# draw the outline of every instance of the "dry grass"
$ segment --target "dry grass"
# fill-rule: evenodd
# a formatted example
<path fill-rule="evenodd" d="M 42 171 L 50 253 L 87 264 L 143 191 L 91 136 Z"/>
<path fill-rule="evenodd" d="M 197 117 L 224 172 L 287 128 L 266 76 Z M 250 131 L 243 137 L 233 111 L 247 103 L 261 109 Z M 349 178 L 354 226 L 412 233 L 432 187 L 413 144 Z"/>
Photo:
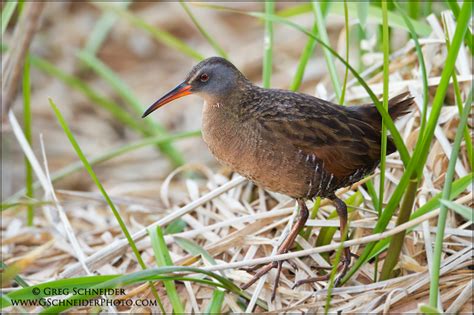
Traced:
<path fill-rule="evenodd" d="M 170 173 L 169 163 L 150 148 L 118 158 L 96 168 L 102 182 L 120 211 L 148 266 L 154 266 L 154 256 L 145 227 L 157 225 L 164 226 L 178 218 L 186 223 L 185 231 L 164 237 L 175 265 L 186 265 L 220 271 L 239 286 L 253 275 L 236 267 L 249 266 L 272 254 L 293 219 L 295 203 L 287 197 L 263 191 L 240 177 L 216 166 L 200 140 L 188 140 L 179 146 L 194 163 Z M 54 170 L 76 160 L 46 103 L 45 96 L 54 94 L 85 151 L 92 154 L 118 144 L 129 142 L 135 137 L 91 107 L 80 95 L 72 94 L 53 81 L 36 72 L 33 77 L 34 129 L 44 137 L 45 155 L 36 149 L 36 176 L 41 172 L 46 195 L 42 200 L 50 200 L 52 204 L 37 208 L 34 227 L 26 227 L 23 208 L 2 212 L 2 261 L 21 266 L 21 276 L 31 284 L 83 274 L 127 274 L 140 269 L 108 207 L 83 173 L 71 176 L 52 187 L 48 177 L 48 168 Z M 344 286 L 333 290 L 331 310 L 351 313 L 382 312 L 416 312 L 420 303 L 427 303 L 429 291 L 429 270 L 437 211 L 419 218 L 415 229 L 407 234 L 397 269 L 398 277 L 382 282 L 373 282 L 375 262 L 368 263 Z M 156 97 L 156 83 L 163 91 L 177 81 L 191 63 L 154 44 L 126 23 L 120 22 L 98 55 L 121 75 L 146 103 Z M 320 226 L 338 226 L 338 221 L 326 219 L 335 208 L 324 200 L 317 218 L 306 225 L 314 227 L 308 241 L 298 237 L 299 247 L 312 253 L 303 255 L 295 251 L 286 254 L 299 269 L 285 263 L 276 300 L 270 301 L 274 272 L 247 291 L 267 303 L 269 312 L 323 312 L 327 292 L 327 282 L 290 289 L 294 281 L 316 275 L 317 267 L 327 265 L 319 249 L 313 247 Z M 449 312 L 473 312 L 472 287 L 472 223 L 451 212 L 448 218 L 440 285 L 442 303 Z M 424 171 L 424 180 L 417 193 L 415 209 L 420 207 L 442 190 L 452 141 L 459 121 L 459 114 L 450 88 Z M 242 21 L 231 18 L 224 23 L 225 14 L 202 10 L 200 20 L 224 26 L 214 34 L 225 47 L 235 47 L 231 42 L 247 43 L 231 52 L 231 59 L 252 78 L 258 78 L 261 50 L 261 29 L 252 18 L 240 17 Z M 421 83 L 413 44 L 406 41 L 393 56 L 390 81 L 390 96 L 409 89 L 421 109 Z M 372 235 L 371 231 L 377 221 L 377 212 L 363 186 L 357 184 L 338 192 L 343 200 L 360 190 L 365 200 L 350 216 L 352 253 L 358 253 L 370 239 L 382 239 L 388 235 Z M 286 87 L 301 45 L 292 43 L 303 40 L 287 29 L 276 28 L 276 67 L 273 80 L 276 86 Z M 429 74 L 429 88 L 436 88 L 446 52 L 443 34 L 435 33 L 421 40 Z M 7 184 L 3 191 L 7 195 L 20 186 L 21 173 L 15 159 L 22 155 L 11 133 L 6 139 L 2 177 Z M 185 284 L 178 282 L 177 290 L 188 312 L 202 312 L 210 300 L 213 289 L 196 283 Z M 198 106 L 186 105 L 190 112 L 184 113 L 182 105 L 175 104 L 155 116 L 176 130 L 199 126 L 194 119 L 199 111 Z M 168 3 L 165 10 L 149 12 L 137 5 L 136 12 L 149 20 L 155 19 L 175 33 L 183 28 L 171 15 L 182 14 L 177 4 Z M 416 109 L 396 123 L 409 150 L 416 144 L 420 123 L 420 111 Z M 323 76 L 321 53 L 317 54 L 305 77 L 305 87 L 317 86 L 318 96 L 327 97 L 328 79 Z M 385 196 L 390 196 L 404 170 L 396 152 L 387 159 Z M 203 258 L 189 256 L 175 241 L 176 237 L 191 239 L 209 252 L 219 265 L 211 267 Z M 464 92 L 472 83 L 472 67 L 468 52 L 459 55 L 458 79 Z M 41 30 L 52 38 L 58 36 L 62 22 L 52 16 L 62 10 L 62 4 L 48 4 L 45 20 L 55 22 Z M 472 171 L 463 144 L 456 169 L 456 178 L 460 178 Z M 346 99 L 353 103 L 364 103 L 366 94 L 359 86 L 348 88 Z M 243 312 L 235 295 L 226 294 L 222 311 Z M 144 284 L 127 288 L 127 297 L 150 297 L 149 288 Z M 76 29 L 67 39 L 60 35 L 57 41 L 73 47 L 87 34 Z M 370 86 L 377 94 L 382 92 L 382 78 L 380 68 L 371 73 Z M 473 207 L 471 185 L 453 201 Z M 337 19 L 328 25 L 333 39 L 340 37 L 342 22 Z M 65 54 L 58 62 L 66 68 L 80 67 Z M 341 236 L 336 232 L 333 242 L 326 250 L 335 251 Z M 109 93 L 103 82 L 89 77 L 89 82 Z M 190 169 L 199 175 L 191 178 L 184 176 Z M 73 10 L 95 10 L 85 4 Z M 85 22 L 75 17 L 70 23 L 77 25 Z M 171 306 L 164 297 L 165 309 L 171 313 Z M 121 55 L 115 52 L 124 46 L 128 49 Z M 159 293 L 164 294 L 162 284 L 156 283 Z M 138 312 L 145 309 L 131 308 L 123 311 Z M 235 32 L 236 25 L 249 31 Z M 246 310 L 253 310 L 254 297 Z M 199 38 L 195 47 L 205 46 Z M 383 262 L 383 254 L 378 262 L 380 271 Z M 387 231 L 394 229 L 395 217 Z M 14 288 L 4 287 L 2 292 L 9 292 Z M 415 226 L 411 220 L 405 228 Z M 378 182 L 378 169 L 373 179 Z M 334 44 L 340 52 L 345 48 Z M 301 19 L 303 25 L 311 22 Z"/>

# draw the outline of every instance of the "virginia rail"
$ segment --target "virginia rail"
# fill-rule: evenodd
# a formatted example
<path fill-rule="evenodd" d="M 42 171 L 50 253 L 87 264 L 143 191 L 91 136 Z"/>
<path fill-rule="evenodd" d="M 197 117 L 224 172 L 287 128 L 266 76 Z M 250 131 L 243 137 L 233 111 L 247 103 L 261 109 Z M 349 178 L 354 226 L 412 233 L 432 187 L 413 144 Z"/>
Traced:
<path fill-rule="evenodd" d="M 210 150 L 219 161 L 263 188 L 290 196 L 296 200 L 300 209 L 299 216 L 288 236 L 279 248 L 278 254 L 286 253 L 292 246 L 297 236 L 307 221 L 309 212 L 305 200 L 319 196 L 332 200 L 339 216 L 341 234 L 347 227 L 347 208 L 344 202 L 334 194 L 337 189 L 353 184 L 373 172 L 379 163 L 381 142 L 381 117 L 374 105 L 342 106 L 308 95 L 279 89 L 265 89 L 252 84 L 231 62 L 219 57 L 211 57 L 201 62 L 192 69 L 185 80 L 149 107 L 143 115 L 144 117 L 171 101 L 190 94 L 196 94 L 204 98 L 202 135 Z M 408 112 L 413 100 L 407 92 L 390 99 L 388 106 L 389 114 L 394 120 Z M 277 278 L 274 285 L 273 298 L 277 287 L 282 262 L 275 262 L 264 265 L 242 289 L 247 288 L 270 270 L 278 267 Z M 351 260 L 350 249 L 346 247 L 339 279 L 347 271 Z M 387 155 L 397 150 L 389 137 L 387 143 Z M 320 280 L 311 278 L 302 282 Z"/>

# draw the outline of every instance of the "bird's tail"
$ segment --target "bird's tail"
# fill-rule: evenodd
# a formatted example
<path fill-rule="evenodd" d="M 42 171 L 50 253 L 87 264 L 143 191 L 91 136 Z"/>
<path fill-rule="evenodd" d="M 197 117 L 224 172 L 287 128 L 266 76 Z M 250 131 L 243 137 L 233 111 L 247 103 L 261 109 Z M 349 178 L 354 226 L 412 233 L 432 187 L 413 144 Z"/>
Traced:
<path fill-rule="evenodd" d="M 394 121 L 399 118 L 411 111 L 414 104 L 414 99 L 409 92 L 406 92 L 394 97 L 388 101 L 388 111 L 390 116 Z M 367 105 L 355 106 L 350 106 L 351 109 L 358 113 L 359 117 L 367 123 L 371 124 L 377 130 L 381 130 L 381 125 L 382 118 L 376 107 L 372 104 L 365 104 Z M 387 146 L 387 154 L 395 152 L 396 148 L 391 137 L 388 137 Z"/>
<path fill-rule="evenodd" d="M 409 92 L 406 92 L 394 97 L 388 101 L 388 108 L 389 114 L 393 120 L 395 120 L 402 116 L 406 115 L 405 114 L 409 113 L 414 105 L 414 97 L 411 96 Z"/>
<path fill-rule="evenodd" d="M 394 121 L 400 117 L 410 112 L 414 104 L 414 99 L 409 92 L 406 92 L 401 94 L 394 97 L 388 101 L 388 111 L 390 116 Z M 382 128 L 381 127 L 381 116 L 374 104 L 364 104 L 366 105 L 352 106 L 348 107 L 358 114 L 361 119 L 372 125 L 378 129 Z"/>

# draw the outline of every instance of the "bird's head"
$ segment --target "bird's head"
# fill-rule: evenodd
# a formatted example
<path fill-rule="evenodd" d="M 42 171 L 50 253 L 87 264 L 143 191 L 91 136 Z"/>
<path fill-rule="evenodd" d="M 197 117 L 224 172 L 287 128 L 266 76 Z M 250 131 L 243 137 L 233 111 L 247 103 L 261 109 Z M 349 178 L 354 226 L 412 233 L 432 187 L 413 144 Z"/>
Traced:
<path fill-rule="evenodd" d="M 242 84 L 249 83 L 243 75 L 234 65 L 225 59 L 220 57 L 212 57 L 202 61 L 193 68 L 185 80 L 159 99 L 146 110 L 142 117 L 145 117 L 157 109 L 174 100 L 190 94 L 195 94 L 201 96 L 207 101 L 216 101 L 224 99 L 230 96 Z"/>

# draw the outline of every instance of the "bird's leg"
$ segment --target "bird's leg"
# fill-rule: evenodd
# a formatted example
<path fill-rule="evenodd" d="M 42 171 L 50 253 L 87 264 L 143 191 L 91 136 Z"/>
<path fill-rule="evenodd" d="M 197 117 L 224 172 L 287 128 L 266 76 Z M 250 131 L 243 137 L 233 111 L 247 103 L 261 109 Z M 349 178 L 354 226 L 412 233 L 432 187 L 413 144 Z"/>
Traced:
<path fill-rule="evenodd" d="M 299 217 L 296 223 L 292 228 L 289 234 L 283 243 L 282 243 L 277 252 L 278 255 L 286 253 L 292 246 L 297 236 L 303 227 L 304 227 L 309 215 L 308 209 L 303 199 L 297 199 L 298 204 L 300 209 Z M 274 287 L 272 294 L 272 301 L 275 296 L 276 290 L 278 286 L 279 277 L 280 277 L 281 268 L 283 261 L 277 262 L 276 261 L 267 264 L 260 269 L 249 282 L 242 286 L 244 290 L 248 288 L 269 271 L 273 268 L 277 268 L 278 266 L 278 271 Z"/>
<path fill-rule="evenodd" d="M 340 199 L 334 195 L 330 199 L 333 201 L 340 220 L 340 227 L 341 239 L 346 230 L 348 217 L 347 207 L 345 203 Z M 337 268 L 341 270 L 338 276 L 335 281 L 335 287 L 339 283 L 346 273 L 350 265 L 352 255 L 348 246 L 344 250 L 344 256 L 342 262 L 342 267 Z M 330 279 L 330 274 L 327 275 L 305 279 L 296 282 L 293 286 L 294 288 L 303 284 L 321 281 L 326 281 Z"/>
<path fill-rule="evenodd" d="M 334 203 L 338 214 L 339 215 L 340 225 L 341 240 L 342 240 L 346 232 L 348 217 L 348 213 L 346 204 L 340 199 L 334 195 L 331 199 Z M 341 271 L 335 281 L 336 286 L 344 276 L 349 268 L 351 261 L 351 253 L 349 247 L 344 247 L 344 256 L 342 262 L 343 266 Z"/>

